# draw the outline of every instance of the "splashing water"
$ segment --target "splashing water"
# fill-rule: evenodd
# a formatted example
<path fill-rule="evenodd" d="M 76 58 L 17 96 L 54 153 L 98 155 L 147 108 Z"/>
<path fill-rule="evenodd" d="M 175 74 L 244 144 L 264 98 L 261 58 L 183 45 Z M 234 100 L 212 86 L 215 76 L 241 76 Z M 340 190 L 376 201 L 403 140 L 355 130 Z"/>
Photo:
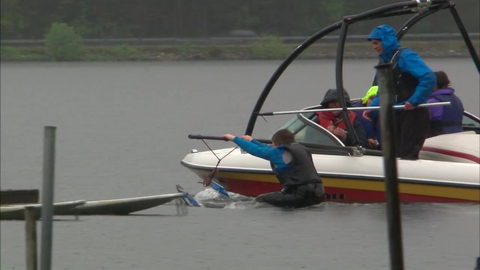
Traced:
<path fill-rule="evenodd" d="M 236 193 L 228 192 L 229 198 L 220 192 L 208 186 L 207 188 L 197 193 L 194 198 L 201 206 L 209 208 L 239 209 L 248 209 L 257 208 L 264 205 L 263 203 L 256 202 L 254 198 L 241 195 Z"/>

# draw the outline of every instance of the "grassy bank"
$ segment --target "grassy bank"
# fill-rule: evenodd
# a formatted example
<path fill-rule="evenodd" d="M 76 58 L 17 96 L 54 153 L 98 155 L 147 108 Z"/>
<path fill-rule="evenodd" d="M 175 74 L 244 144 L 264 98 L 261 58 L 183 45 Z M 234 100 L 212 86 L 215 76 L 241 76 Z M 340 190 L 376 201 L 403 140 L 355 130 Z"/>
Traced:
<path fill-rule="evenodd" d="M 284 59 L 297 45 L 284 44 L 275 39 L 264 39 L 250 44 L 240 45 L 195 45 L 187 43 L 182 45 L 140 46 L 119 45 L 115 46 L 87 46 L 76 56 L 76 61 L 171 61 L 194 60 L 249 60 L 272 59 Z M 434 42 L 402 42 L 403 46 L 414 50 L 424 58 L 443 57 L 470 57 L 467 49 L 462 41 L 436 41 Z M 47 52 L 46 47 L 11 47 L 1 46 L 1 61 L 52 61 Z M 330 59 L 335 57 L 337 48 L 336 44 L 323 43 L 311 45 L 299 58 L 306 59 Z M 345 58 L 349 59 L 362 58 L 375 58 L 376 56 L 369 43 L 347 43 L 345 49 Z M 473 41 L 478 51 L 480 41 Z"/>

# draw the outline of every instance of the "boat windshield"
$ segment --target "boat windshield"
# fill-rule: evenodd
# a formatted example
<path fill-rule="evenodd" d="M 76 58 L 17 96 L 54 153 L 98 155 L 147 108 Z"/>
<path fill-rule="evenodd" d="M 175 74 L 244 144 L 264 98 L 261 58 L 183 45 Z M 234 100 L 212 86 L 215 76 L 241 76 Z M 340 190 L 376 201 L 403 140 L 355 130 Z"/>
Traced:
<path fill-rule="evenodd" d="M 470 113 L 465 111 L 463 117 L 462 124 L 464 131 L 473 131 L 477 133 L 478 134 L 480 134 L 480 119 L 474 115 Z"/>
<path fill-rule="evenodd" d="M 279 129 L 287 129 L 295 134 L 295 140 L 298 142 L 319 145 L 340 146 L 344 146 L 344 144 L 332 134 L 322 127 L 315 123 L 316 114 L 312 113 L 307 113 L 303 114 L 297 114 Z"/>

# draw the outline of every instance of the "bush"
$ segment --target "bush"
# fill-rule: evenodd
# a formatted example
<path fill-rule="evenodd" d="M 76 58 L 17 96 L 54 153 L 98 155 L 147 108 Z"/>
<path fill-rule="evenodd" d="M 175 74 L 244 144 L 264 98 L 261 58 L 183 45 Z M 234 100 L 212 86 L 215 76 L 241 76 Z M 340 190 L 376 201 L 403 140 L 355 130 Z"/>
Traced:
<path fill-rule="evenodd" d="M 145 56 L 142 52 L 135 48 L 125 44 L 123 45 L 118 45 L 113 47 L 111 51 L 111 52 L 117 59 L 118 60 L 140 60 L 145 58 Z"/>
<path fill-rule="evenodd" d="M 19 50 L 13 47 L 7 46 L 1 46 L 0 49 L 0 58 L 3 60 L 15 60 L 20 58 L 20 54 Z"/>
<path fill-rule="evenodd" d="M 223 52 L 221 48 L 218 46 L 209 46 L 207 49 L 208 54 L 210 57 L 217 58 L 221 56 Z"/>
<path fill-rule="evenodd" d="M 79 55 L 84 51 L 84 47 L 80 36 L 76 34 L 73 28 L 64 23 L 53 23 L 49 31 L 45 36 L 46 50 L 47 54 L 51 60 L 55 61 L 70 60 L 74 60 L 79 59 Z"/>
<path fill-rule="evenodd" d="M 180 54 L 182 57 L 186 57 L 190 56 L 190 55 L 194 49 L 194 45 L 188 42 L 187 41 L 180 49 L 179 47 L 180 53 Z"/>
<path fill-rule="evenodd" d="M 278 37 L 274 36 L 265 36 L 260 38 L 252 44 L 251 53 L 256 57 L 263 59 L 279 59 L 284 58 L 291 52 L 290 48 L 281 41 Z"/>

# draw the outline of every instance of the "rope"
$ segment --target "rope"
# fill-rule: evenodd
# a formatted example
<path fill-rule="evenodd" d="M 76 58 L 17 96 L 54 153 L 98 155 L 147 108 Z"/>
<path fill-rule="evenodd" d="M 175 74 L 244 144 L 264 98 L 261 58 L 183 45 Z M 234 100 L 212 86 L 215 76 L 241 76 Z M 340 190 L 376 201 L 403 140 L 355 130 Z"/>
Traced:
<path fill-rule="evenodd" d="M 218 160 L 218 161 L 215 167 L 212 171 L 208 176 L 208 178 L 203 180 L 201 183 L 202 183 L 204 187 L 210 186 L 211 183 L 215 175 L 218 171 L 218 167 L 221 161 L 239 147 L 237 146 L 235 147 L 229 152 L 221 158 L 218 157 L 215 153 L 205 141 L 204 139 L 201 139 L 202 141 L 213 154 Z"/>

